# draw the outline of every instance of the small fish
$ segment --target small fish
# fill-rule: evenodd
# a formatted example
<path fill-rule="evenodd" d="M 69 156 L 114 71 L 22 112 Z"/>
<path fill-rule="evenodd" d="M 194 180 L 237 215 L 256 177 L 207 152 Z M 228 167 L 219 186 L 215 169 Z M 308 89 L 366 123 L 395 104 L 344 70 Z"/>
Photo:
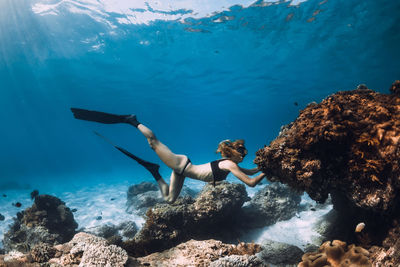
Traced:
<path fill-rule="evenodd" d="M 109 199 L 112 201 L 113 201 L 116 199 L 114 198 Z"/>
<path fill-rule="evenodd" d="M 12 205 L 19 208 L 20 207 L 23 205 L 19 202 L 15 202 L 17 203 L 13 203 Z"/>
<path fill-rule="evenodd" d="M 76 212 L 78 210 L 75 208 L 70 211 L 72 212 Z"/>
<path fill-rule="evenodd" d="M 37 190 L 33 190 L 30 194 L 32 200 L 36 198 L 39 194 L 39 191 Z"/>
<path fill-rule="evenodd" d="M 98 216 L 97 215 L 96 220 L 102 220 L 102 216 Z"/>
<path fill-rule="evenodd" d="M 297 106 L 298 106 L 298 102 L 294 102 L 294 105 Z"/>
<path fill-rule="evenodd" d="M 355 232 L 359 233 L 360 232 L 365 228 L 365 223 L 362 222 L 358 224 L 355 229 Z"/>
<path fill-rule="evenodd" d="M 7 195 L 5 194 L 1 195 L 4 197 L 7 197 Z"/>

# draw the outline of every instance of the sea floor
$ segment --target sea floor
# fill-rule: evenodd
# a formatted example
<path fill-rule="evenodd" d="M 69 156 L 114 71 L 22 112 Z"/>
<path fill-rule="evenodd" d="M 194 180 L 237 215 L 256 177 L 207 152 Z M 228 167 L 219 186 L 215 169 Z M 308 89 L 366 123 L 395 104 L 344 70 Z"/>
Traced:
<path fill-rule="evenodd" d="M 134 214 L 125 213 L 126 197 L 129 186 L 134 185 L 125 181 L 112 184 L 102 184 L 86 185 L 83 187 L 71 187 L 65 186 L 37 188 L 40 194 L 47 194 L 55 196 L 59 198 L 66 203 L 67 207 L 74 211 L 74 217 L 79 226 L 78 229 L 95 227 L 106 224 L 112 224 L 117 225 L 123 222 L 130 221 L 134 221 L 139 228 L 144 224 L 144 218 Z M 251 231 L 240 239 L 242 241 L 261 243 L 264 239 L 269 239 L 290 244 L 295 245 L 303 249 L 306 245 L 320 236 L 313 229 L 314 223 L 322 216 L 331 210 L 332 206 L 328 205 L 320 209 L 314 211 L 308 210 L 297 214 L 292 219 L 285 221 L 281 221 L 273 225 Z M 27 188 L 0 190 L 0 214 L 4 215 L 4 220 L 0 221 L 0 240 L 8 229 L 17 213 L 29 207 L 33 204 L 30 194 L 34 188 Z M 187 180 L 185 185 L 196 191 L 200 191 L 204 183 L 191 180 Z M 302 199 L 302 205 L 312 205 L 313 201 L 305 194 Z M 253 188 L 246 188 L 251 198 L 262 186 Z M 17 202 L 21 203 L 21 207 L 14 206 Z M 0 243 L 0 249 L 4 246 Z"/>

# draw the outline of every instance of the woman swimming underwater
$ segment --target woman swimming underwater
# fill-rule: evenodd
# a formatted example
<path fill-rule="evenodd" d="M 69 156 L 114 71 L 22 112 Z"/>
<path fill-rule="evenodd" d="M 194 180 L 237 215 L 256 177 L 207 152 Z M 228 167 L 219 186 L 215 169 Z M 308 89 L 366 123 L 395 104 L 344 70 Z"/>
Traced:
<path fill-rule="evenodd" d="M 164 163 L 173 170 L 170 179 L 170 185 L 168 185 L 158 172 L 159 165 L 141 159 L 122 148 L 114 145 L 121 152 L 135 160 L 149 171 L 158 183 L 161 192 L 165 201 L 172 203 L 177 199 L 183 186 L 184 180 L 186 177 L 207 182 L 213 182 L 225 180 L 227 176 L 230 172 L 240 180 L 249 186 L 253 187 L 259 183 L 265 176 L 263 172 L 251 179 L 248 175 L 256 174 L 259 170 L 258 168 L 248 169 L 239 167 L 238 164 L 242 162 L 247 153 L 243 140 L 232 141 L 228 140 L 221 141 L 216 152 L 221 153 L 222 159 L 199 165 L 193 165 L 187 156 L 175 154 L 165 145 L 159 141 L 151 130 L 144 125 L 138 122 L 135 115 L 118 115 L 96 111 L 75 108 L 71 108 L 74 117 L 78 119 L 103 123 L 107 124 L 122 123 L 127 123 L 132 125 L 138 129 L 146 138 L 150 146 Z M 96 134 L 102 137 L 99 133 Z"/>

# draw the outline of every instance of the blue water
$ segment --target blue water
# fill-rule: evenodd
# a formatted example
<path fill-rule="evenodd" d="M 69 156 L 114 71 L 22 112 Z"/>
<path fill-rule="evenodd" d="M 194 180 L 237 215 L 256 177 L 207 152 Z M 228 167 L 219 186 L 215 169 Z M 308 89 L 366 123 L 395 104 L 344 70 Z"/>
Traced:
<path fill-rule="evenodd" d="M 143 169 L 93 134 L 93 130 L 99 131 L 119 145 L 148 160 L 161 163 L 137 130 L 127 125 L 102 125 L 73 119 L 69 107 L 79 107 L 126 114 L 135 113 L 141 122 L 152 128 L 160 140 L 168 145 L 174 152 L 188 155 L 194 163 L 203 163 L 217 158 L 215 150 L 220 140 L 244 138 L 250 153 L 243 165 L 250 167 L 257 151 L 276 137 L 281 126 L 295 119 L 299 111 L 312 101 L 318 101 L 339 90 L 350 90 L 362 83 L 375 90 L 386 93 L 391 83 L 400 77 L 400 2 L 396 0 L 351 0 L 305 1 L 296 6 L 283 1 L 268 6 L 263 3 L 236 5 L 235 1 L 225 1 L 233 5 L 199 17 L 189 3 L 186 8 L 161 12 L 152 1 L 136 9 L 138 13 L 158 15 L 162 19 L 127 24 L 118 22 L 127 17 L 116 12 L 99 12 L 87 6 L 79 8 L 84 1 L 0 0 L 0 120 L 2 124 L 0 134 L 0 183 L 2 187 L 34 186 L 64 186 L 129 181 L 133 183 L 152 179 Z M 51 12 L 38 12 L 39 3 L 59 5 Z M 163 165 L 160 172 L 167 177 L 170 171 Z M 175 19 L 162 18 L 174 15 Z"/>

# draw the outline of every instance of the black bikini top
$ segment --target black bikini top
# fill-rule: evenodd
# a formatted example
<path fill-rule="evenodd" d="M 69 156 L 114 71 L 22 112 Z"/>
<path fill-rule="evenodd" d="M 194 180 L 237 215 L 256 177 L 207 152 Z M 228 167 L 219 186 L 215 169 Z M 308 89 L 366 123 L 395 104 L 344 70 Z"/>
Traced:
<path fill-rule="evenodd" d="M 211 168 L 213 176 L 213 184 L 215 187 L 215 182 L 218 181 L 222 181 L 226 179 L 230 171 L 223 170 L 219 168 L 218 164 L 222 161 L 226 160 L 228 159 L 220 159 L 218 160 L 217 160 L 210 162 L 211 166 Z"/>

